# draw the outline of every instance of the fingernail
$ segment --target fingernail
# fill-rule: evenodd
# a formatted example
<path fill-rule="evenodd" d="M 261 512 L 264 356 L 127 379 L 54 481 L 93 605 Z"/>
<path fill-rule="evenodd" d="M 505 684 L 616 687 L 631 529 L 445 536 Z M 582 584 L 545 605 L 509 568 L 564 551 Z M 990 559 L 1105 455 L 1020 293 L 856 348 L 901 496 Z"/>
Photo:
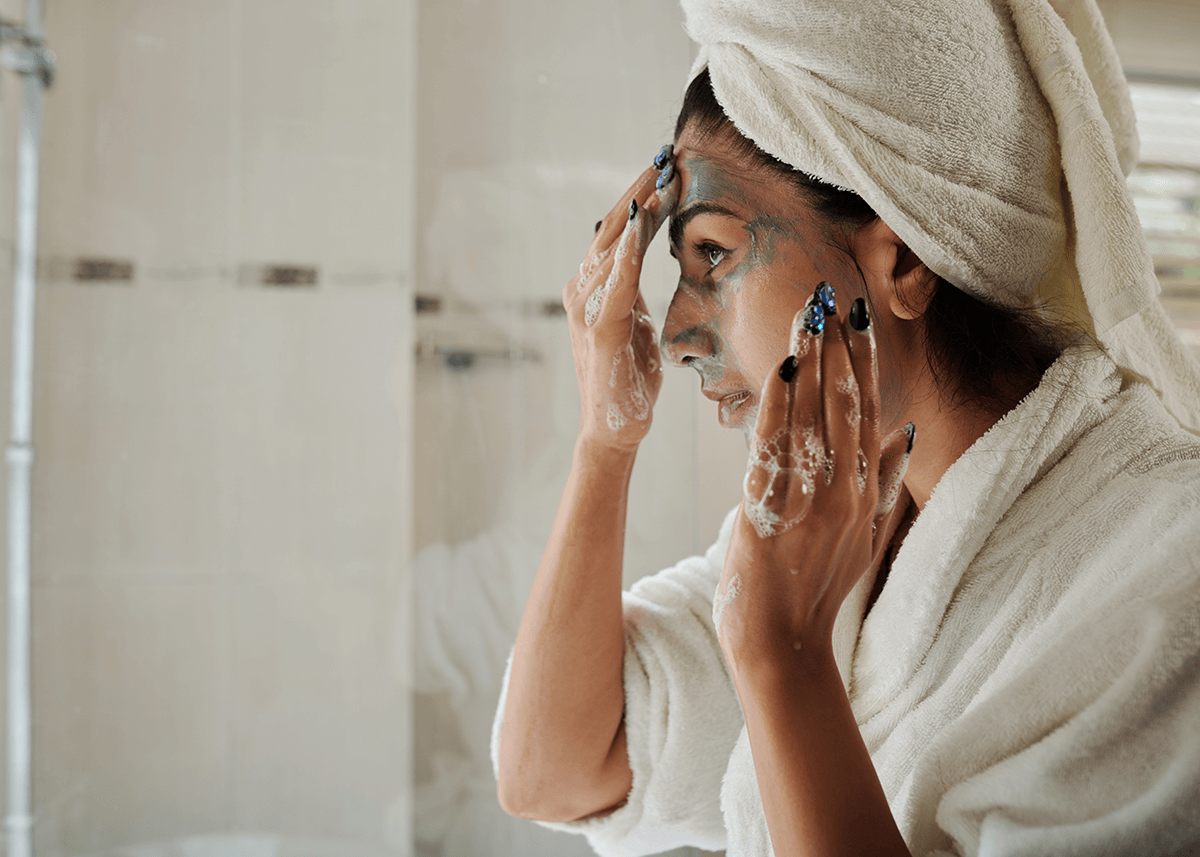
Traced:
<path fill-rule="evenodd" d="M 637 213 L 638 209 L 638 205 L 636 199 L 632 199 L 630 203 L 629 210 L 629 220 L 633 220 Z"/>
<path fill-rule="evenodd" d="M 656 182 L 656 189 L 662 189 L 667 185 L 673 177 L 674 173 L 674 168 L 673 163 L 668 162 L 660 174 Z"/>
<path fill-rule="evenodd" d="M 908 443 L 906 453 L 911 453 L 915 438 L 915 425 L 913 422 L 909 422 L 904 426 L 904 430 L 908 437 Z"/>
<path fill-rule="evenodd" d="M 673 152 L 673 144 L 665 144 L 654 158 L 652 164 L 655 169 L 662 170 L 670 162 Z"/>
<path fill-rule="evenodd" d="M 810 335 L 816 335 L 823 332 L 825 320 L 825 313 L 823 308 L 819 302 L 812 300 L 805 308 L 802 315 L 802 326 Z"/>
<path fill-rule="evenodd" d="M 598 220 L 595 225 L 594 232 L 597 233 L 601 227 L 603 222 L 602 220 Z"/>
<path fill-rule="evenodd" d="M 866 330 L 870 323 L 869 315 L 866 303 L 864 298 L 860 297 L 852 302 L 849 313 L 848 318 L 850 326 L 855 330 L 861 332 Z"/>
<path fill-rule="evenodd" d="M 789 355 L 782 364 L 779 371 L 780 378 L 786 383 L 791 383 L 795 375 L 798 368 L 798 362 L 794 355 Z"/>
<path fill-rule="evenodd" d="M 836 314 L 835 290 L 829 282 L 822 281 L 818 286 L 814 294 L 821 305 L 825 315 L 832 316 Z"/>

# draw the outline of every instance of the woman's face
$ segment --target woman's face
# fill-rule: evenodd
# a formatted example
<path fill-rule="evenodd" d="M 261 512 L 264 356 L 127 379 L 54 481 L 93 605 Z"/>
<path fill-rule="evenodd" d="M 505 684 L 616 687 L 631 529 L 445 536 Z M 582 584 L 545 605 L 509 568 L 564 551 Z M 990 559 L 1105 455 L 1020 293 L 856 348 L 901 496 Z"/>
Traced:
<path fill-rule="evenodd" d="M 701 376 L 703 394 L 717 402 L 721 425 L 753 431 L 763 384 L 787 356 L 793 316 L 804 307 L 819 282 L 826 280 L 836 285 L 839 314 L 864 290 L 849 258 L 827 245 L 805 202 L 784 180 L 733 152 L 719 137 L 701 140 L 687 128 L 676 144 L 676 162 L 680 183 L 680 201 L 669 223 L 671 250 L 680 267 L 680 279 L 663 326 L 662 352 L 673 364 L 695 368 Z"/>

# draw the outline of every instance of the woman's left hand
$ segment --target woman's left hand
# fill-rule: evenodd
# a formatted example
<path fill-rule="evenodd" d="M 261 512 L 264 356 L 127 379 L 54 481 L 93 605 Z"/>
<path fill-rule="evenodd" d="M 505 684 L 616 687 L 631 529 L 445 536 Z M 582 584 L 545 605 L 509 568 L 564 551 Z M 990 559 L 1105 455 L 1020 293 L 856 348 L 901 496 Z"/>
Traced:
<path fill-rule="evenodd" d="M 877 566 L 890 537 L 889 514 L 894 509 L 911 448 L 911 425 L 881 442 L 879 389 L 875 339 L 864 302 L 853 309 L 855 326 L 834 313 L 820 313 L 820 299 L 816 296 L 793 322 L 789 358 L 765 382 L 751 447 L 742 506 L 737 517 L 713 612 L 723 650 L 735 674 L 744 663 L 773 663 L 800 650 L 829 652 L 834 621 L 845 598 L 868 569 Z M 826 310 L 831 309 L 833 291 L 826 291 Z M 812 321 L 823 315 L 823 333 Z"/>

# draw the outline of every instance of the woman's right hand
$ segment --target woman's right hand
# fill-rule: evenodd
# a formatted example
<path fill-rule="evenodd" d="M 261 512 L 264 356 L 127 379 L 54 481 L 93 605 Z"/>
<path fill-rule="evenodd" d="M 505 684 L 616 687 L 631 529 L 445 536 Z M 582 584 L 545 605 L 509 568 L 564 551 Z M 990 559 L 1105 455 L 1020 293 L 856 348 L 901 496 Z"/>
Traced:
<path fill-rule="evenodd" d="M 655 187 L 661 172 L 653 168 L 645 171 L 600 224 L 578 274 L 564 288 L 563 303 L 567 313 L 582 407 L 580 438 L 607 448 L 634 451 L 648 431 L 661 382 L 662 365 L 657 334 L 639 290 L 641 268 L 647 246 L 676 204 L 679 184 L 672 164 L 664 170 L 667 180 L 661 190 Z"/>

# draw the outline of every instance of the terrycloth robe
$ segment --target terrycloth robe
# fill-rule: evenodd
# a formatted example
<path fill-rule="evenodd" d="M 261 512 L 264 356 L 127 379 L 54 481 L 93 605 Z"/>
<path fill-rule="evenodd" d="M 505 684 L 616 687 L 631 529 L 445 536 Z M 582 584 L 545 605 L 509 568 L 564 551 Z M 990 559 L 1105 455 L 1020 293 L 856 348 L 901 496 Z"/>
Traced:
<path fill-rule="evenodd" d="M 1073 349 L 1050 368 L 1039 387 L 950 466 L 898 551 L 882 593 L 863 621 L 865 581 L 843 607 L 834 640 L 855 715 L 900 829 L 914 856 L 1200 855 L 1200 441 L 1180 429 L 1147 386 L 1126 376 L 1102 353 Z M 626 804 L 602 818 L 555 827 L 584 833 L 602 857 L 648 854 L 682 845 L 728 850 L 730 857 L 770 856 L 771 848 L 740 707 L 712 623 L 711 606 L 732 527 L 732 513 L 710 551 L 640 581 L 625 596 L 625 721 L 633 785 Z M 505 702 L 502 694 L 493 737 L 494 761 Z"/>

